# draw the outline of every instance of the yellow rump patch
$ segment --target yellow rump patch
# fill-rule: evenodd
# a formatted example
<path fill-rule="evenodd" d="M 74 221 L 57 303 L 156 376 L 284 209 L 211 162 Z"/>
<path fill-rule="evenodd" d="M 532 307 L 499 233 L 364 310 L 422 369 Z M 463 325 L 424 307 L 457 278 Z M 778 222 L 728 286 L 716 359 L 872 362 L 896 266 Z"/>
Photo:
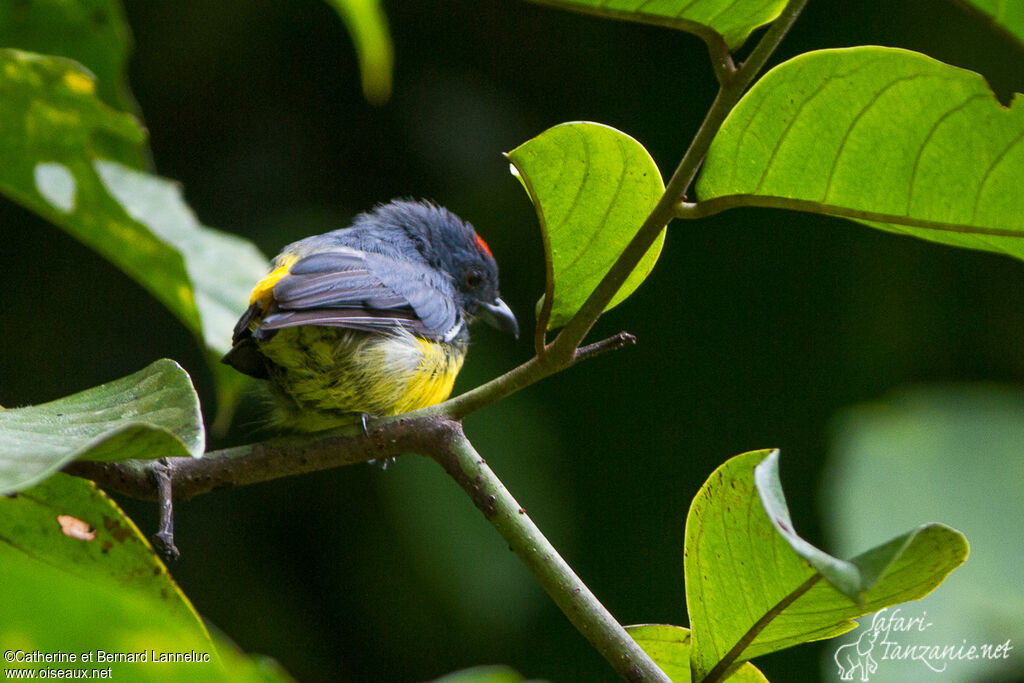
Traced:
<path fill-rule="evenodd" d="M 279 280 L 288 275 L 291 267 L 299 258 L 295 255 L 284 255 L 275 259 L 275 266 L 273 270 L 264 277 L 257 283 L 252 291 L 250 298 L 250 305 L 254 304 L 258 302 L 265 308 L 268 306 L 273 295 L 273 288 Z"/>

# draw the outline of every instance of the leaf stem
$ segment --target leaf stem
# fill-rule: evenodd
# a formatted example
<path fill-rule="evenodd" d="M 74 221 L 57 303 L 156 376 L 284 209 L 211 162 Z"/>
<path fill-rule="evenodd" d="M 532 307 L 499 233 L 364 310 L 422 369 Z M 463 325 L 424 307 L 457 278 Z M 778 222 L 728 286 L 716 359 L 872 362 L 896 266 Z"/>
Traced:
<path fill-rule="evenodd" d="M 662 672 L 579 578 L 532 521 L 460 430 L 452 434 L 448 448 L 434 454 L 434 458 L 467 493 L 488 520 L 500 534 L 574 626 L 605 658 L 626 681 L 656 681 L 669 683 L 670 679 Z"/>
<path fill-rule="evenodd" d="M 812 588 L 823 576 L 816 572 L 803 583 L 785 596 L 750 627 L 739 641 L 717 663 L 699 683 L 716 683 L 724 678 L 728 670 L 739 658 L 746 649 L 765 628 L 790 605 Z"/>
<path fill-rule="evenodd" d="M 729 77 L 725 77 L 705 118 L 668 183 L 662 196 L 619 258 L 566 326 L 548 347 L 549 354 L 559 359 L 569 358 L 668 222 L 677 215 L 677 205 L 684 200 L 711 143 L 724 121 L 795 21 L 808 0 L 791 0 L 776 20 L 766 32 L 747 60 Z M 721 77 L 724 71 L 716 68 Z"/>

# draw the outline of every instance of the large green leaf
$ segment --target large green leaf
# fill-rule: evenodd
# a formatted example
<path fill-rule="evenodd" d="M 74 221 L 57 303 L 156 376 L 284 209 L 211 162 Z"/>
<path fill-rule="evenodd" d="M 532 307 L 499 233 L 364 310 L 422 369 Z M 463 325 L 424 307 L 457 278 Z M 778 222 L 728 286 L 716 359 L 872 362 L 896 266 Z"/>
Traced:
<path fill-rule="evenodd" d="M 1017 387 L 972 385 L 919 387 L 904 390 L 843 412 L 838 420 L 822 498 L 830 502 L 822 516 L 841 550 L 863 547 L 871 534 L 904 527 L 915 519 L 939 515 L 965 533 L 971 542 L 971 560 L 946 580 L 941 589 L 916 604 L 884 614 L 907 619 L 926 615 L 927 628 L 887 632 L 885 640 L 907 649 L 966 643 L 975 646 L 1024 641 L 1024 544 L 1019 541 L 1024 502 L 1020 489 L 1024 474 L 1021 446 L 1024 442 L 1024 393 Z M 943 667 L 942 681 L 965 683 L 982 680 L 1009 680 L 1018 655 L 1014 650 L 1009 658 L 931 659 L 932 666 Z M 899 659 L 894 646 L 884 649 L 876 644 L 875 656 L 879 665 L 879 680 L 912 680 L 932 673 L 921 660 Z M 862 620 L 859 636 L 874 620 Z"/>
<path fill-rule="evenodd" d="M 115 381 L 41 405 L 0 411 L 0 493 L 22 490 L 44 479 L 74 459 L 109 460 L 187 456 L 200 457 L 204 450 L 205 435 L 198 399 L 188 374 L 172 360 L 160 360 L 138 372 Z"/>
<path fill-rule="evenodd" d="M 949 66 L 920 54 L 892 48 L 862 47 L 806 53 L 775 68 L 753 87 L 727 119 L 710 148 L 697 188 L 701 203 L 709 210 L 745 205 L 775 206 L 849 217 L 875 227 L 961 247 L 987 250 L 1024 259 L 1024 195 L 1019 190 L 1024 178 L 1024 105 L 1016 95 L 1010 108 L 1000 105 L 980 75 Z"/>
<path fill-rule="evenodd" d="M 786 0 L 747 0 L 740 2 L 733 0 L 532 0 L 538 3 L 611 18 L 643 22 L 675 28 L 698 35 L 708 43 L 722 41 L 733 51 L 744 43 L 752 31 L 775 20 L 786 5 Z"/>
<path fill-rule="evenodd" d="M 688 608 L 693 635 L 691 664 L 698 680 L 738 662 L 805 642 L 840 635 L 857 625 L 850 619 L 897 603 L 917 599 L 930 592 L 967 557 L 967 542 L 961 534 L 937 523 L 917 528 L 848 561 L 831 557 L 800 538 L 793 529 L 777 477 L 778 451 L 756 451 L 732 458 L 714 472 L 695 498 L 687 518 L 684 565 Z"/>
<path fill-rule="evenodd" d="M 996 27 L 1004 32 L 1017 42 L 1018 46 L 1024 47 L 1024 3 L 1013 0 L 958 0 L 961 4 L 978 12 Z"/>
<path fill-rule="evenodd" d="M 264 273 L 266 262 L 257 249 L 245 240 L 201 226 L 182 199 L 180 188 L 171 182 L 128 168 L 141 155 L 146 134 L 133 117 L 106 107 L 95 94 L 95 80 L 88 71 L 68 60 L 3 49 L 0 53 L 0 130 L 10 131 L 0 136 L 0 191 L 48 219 L 115 263 L 170 309 L 216 354 L 228 350 L 234 320 L 247 307 L 248 289 Z"/>
<path fill-rule="evenodd" d="M 543 235 L 547 265 L 547 293 L 553 293 L 549 320 L 539 320 L 549 330 L 566 324 L 583 304 L 634 236 L 663 193 L 664 187 L 659 171 L 647 151 L 634 139 L 611 127 L 589 122 L 575 122 L 555 126 L 506 154 L 536 208 Z M 618 304 L 633 292 L 652 270 L 663 247 L 664 230 L 609 304 L 606 310 Z"/>
<path fill-rule="evenodd" d="M 194 609 L 131 520 L 125 516 L 115 503 L 89 481 L 59 473 L 36 486 L 16 494 L 0 497 L 0 553 L 6 559 L 16 553 L 75 576 L 96 582 L 105 581 L 145 595 L 151 599 L 162 602 L 167 613 L 184 622 L 190 622 L 197 633 L 206 636 L 205 629 Z"/>
<path fill-rule="evenodd" d="M 624 627 L 625 629 L 666 675 L 675 683 L 690 683 L 691 679 L 690 657 L 691 653 L 691 633 L 689 629 L 680 626 L 657 624 L 645 624 Z M 767 678 L 755 667 L 747 661 L 741 664 L 731 671 L 723 680 L 735 683 L 767 683 Z"/>
<path fill-rule="evenodd" d="M 132 522 L 104 494 L 87 481 L 60 474 L 33 488 L 10 497 L 0 497 L 0 581 L 3 585 L 4 607 L 0 627 L 0 650 L 12 652 L 5 669 L 60 669 L 70 678 L 77 671 L 103 670 L 113 679 L 186 681 L 199 680 L 287 680 L 287 676 L 263 660 L 242 657 L 232 646 L 211 639 L 204 624 Z M 153 661 L 162 653 L 196 653 L 200 660 L 174 664 Z M 145 661 L 123 662 L 102 661 L 112 653 L 124 654 L 145 652 Z M 24 662 L 25 656 L 37 652 L 63 657 L 52 662 Z M 82 653 L 89 653 L 91 661 L 82 661 Z M 69 662 L 68 653 L 77 658 Z"/>
<path fill-rule="evenodd" d="M 26 2 L 9 1 L 0 3 L 0 47 L 13 48 L 72 59 L 86 66 L 98 79 L 96 84 L 98 95 L 109 106 L 122 111 L 132 111 L 136 108 L 127 86 L 126 62 L 130 51 L 131 37 L 119 0 L 34 0 Z"/>
<path fill-rule="evenodd" d="M 382 104 L 390 98 L 392 84 L 393 58 L 393 48 L 385 13 L 380 0 L 327 0 L 336 10 L 342 18 L 353 41 L 360 67 L 363 92 L 367 100 L 375 104 Z"/>

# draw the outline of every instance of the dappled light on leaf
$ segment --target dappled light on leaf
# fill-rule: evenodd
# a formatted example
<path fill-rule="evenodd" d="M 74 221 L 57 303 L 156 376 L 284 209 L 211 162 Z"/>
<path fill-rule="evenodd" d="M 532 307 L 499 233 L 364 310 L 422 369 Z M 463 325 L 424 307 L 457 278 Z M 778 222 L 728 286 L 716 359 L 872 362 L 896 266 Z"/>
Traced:
<path fill-rule="evenodd" d="M 27 131 L 23 136 L 0 136 L 0 156 L 6 161 L 0 170 L 0 191 L 49 220 L 110 260 L 156 297 L 216 354 L 229 350 L 232 323 L 246 307 L 249 286 L 263 274 L 266 263 L 259 251 L 246 240 L 201 226 L 182 199 L 179 186 L 133 168 L 145 154 L 145 131 L 133 117 L 106 107 L 93 91 L 94 76 L 70 60 L 3 49 L 0 53 L 0 128 Z"/>
<path fill-rule="evenodd" d="M 72 174 L 65 166 L 59 163 L 40 163 L 34 167 L 34 176 L 36 188 L 40 195 L 59 211 L 66 214 L 74 212 L 75 206 L 76 183 Z"/>

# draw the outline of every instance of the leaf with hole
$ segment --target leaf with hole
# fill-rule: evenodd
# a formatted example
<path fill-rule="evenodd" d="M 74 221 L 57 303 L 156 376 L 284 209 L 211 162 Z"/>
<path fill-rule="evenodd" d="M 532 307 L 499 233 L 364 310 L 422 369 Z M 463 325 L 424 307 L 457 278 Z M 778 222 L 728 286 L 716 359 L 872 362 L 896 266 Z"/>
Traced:
<path fill-rule="evenodd" d="M 0 411 L 0 494 L 21 490 L 40 482 L 74 459 L 107 460 L 142 459 L 184 456 L 201 457 L 205 444 L 205 434 L 198 398 L 187 373 L 174 362 L 166 359 L 155 362 L 137 373 L 42 405 Z"/>
<path fill-rule="evenodd" d="M 246 240 L 201 226 L 183 200 L 179 185 L 131 168 L 144 153 L 146 134 L 132 116 L 109 108 L 97 97 L 95 78 L 71 60 L 0 49 L 0 128 L 22 133 L 0 136 L 0 192 L 54 223 L 102 255 L 131 276 L 174 313 L 216 355 L 229 350 L 232 324 L 247 306 L 249 288 L 265 273 L 266 259 Z"/>
<path fill-rule="evenodd" d="M 731 458 L 713 473 L 693 501 L 686 523 L 684 559 L 687 604 L 692 630 L 692 665 L 696 680 L 720 680 L 721 674 L 737 663 L 801 643 L 839 635 L 857 626 L 852 618 L 928 594 L 967 557 L 967 542 L 961 534 L 940 524 L 924 525 L 845 562 L 814 547 L 794 532 L 778 478 L 778 451 L 755 451 Z"/>
<path fill-rule="evenodd" d="M 1000 253 L 1024 259 L 1024 195 L 1018 190 L 1024 179 L 1024 104 L 1018 94 L 1008 108 L 998 102 L 982 77 L 910 51 L 878 47 L 859 47 L 806 53 L 773 69 L 748 92 L 729 116 L 711 145 L 697 185 L 700 206 L 709 211 L 738 206 L 768 206 L 844 216 L 877 228 L 945 244 Z"/>
<path fill-rule="evenodd" d="M 614 128 L 590 122 L 574 122 L 555 126 L 506 154 L 536 209 L 543 235 L 547 267 L 546 295 L 538 306 L 541 311 L 538 323 L 549 330 L 565 325 L 580 308 L 629 243 L 662 195 L 665 187 L 653 159 L 639 142 Z M 664 229 L 606 308 L 611 309 L 632 293 L 653 269 L 664 242 Z M 550 306 L 550 316 L 545 316 L 546 306 Z"/>

